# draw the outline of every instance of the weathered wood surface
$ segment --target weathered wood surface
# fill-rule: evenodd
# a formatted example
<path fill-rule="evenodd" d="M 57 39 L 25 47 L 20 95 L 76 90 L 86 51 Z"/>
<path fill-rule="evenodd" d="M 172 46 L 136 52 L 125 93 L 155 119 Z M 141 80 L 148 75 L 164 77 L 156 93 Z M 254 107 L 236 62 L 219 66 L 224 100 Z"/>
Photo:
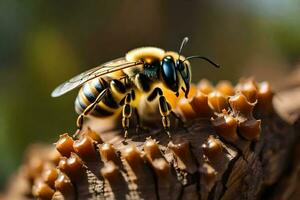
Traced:
<path fill-rule="evenodd" d="M 182 102 L 181 108 L 186 119 L 187 130 L 180 128 L 173 130 L 171 140 L 159 130 L 155 129 L 150 132 L 138 136 L 134 135 L 124 145 L 119 131 L 107 134 L 100 138 L 87 131 L 81 139 L 74 142 L 72 138 L 65 139 L 61 144 L 56 146 L 63 157 L 54 153 L 35 154 L 30 152 L 26 163 L 12 181 L 8 199 L 32 199 L 32 186 L 35 195 L 43 198 L 64 199 L 207 199 L 211 200 L 218 199 L 295 199 L 299 198 L 300 169 L 299 158 L 299 135 L 300 121 L 294 114 L 299 111 L 292 111 L 293 117 L 291 121 L 291 111 L 277 114 L 277 110 L 289 111 L 286 107 L 282 109 L 287 103 L 282 101 L 275 103 L 275 110 L 270 109 L 260 101 L 251 108 L 252 92 L 242 93 L 248 98 L 248 103 L 239 107 L 238 103 L 234 104 L 219 99 L 216 101 L 209 99 L 210 107 L 218 115 L 212 115 L 215 119 L 215 124 L 210 117 L 212 113 L 206 112 L 201 113 L 195 112 L 196 106 L 191 110 Z M 44 176 L 38 175 L 48 170 L 32 167 L 29 163 L 31 159 L 42 161 L 50 169 L 56 168 L 63 183 L 54 180 L 46 182 Z M 229 123 L 222 124 L 228 115 L 236 119 L 238 123 L 236 127 Z M 230 113 L 223 113 L 221 107 L 230 108 Z M 261 131 L 257 132 L 256 124 L 261 123 Z M 295 100 L 292 95 L 289 99 Z M 203 112 L 205 106 L 201 105 Z M 221 129 L 216 127 L 221 124 Z M 260 86 L 256 86 L 258 91 Z M 250 124 L 244 126 L 246 122 Z M 247 131 L 249 127 L 252 131 Z M 249 108 L 251 112 L 247 112 Z"/>

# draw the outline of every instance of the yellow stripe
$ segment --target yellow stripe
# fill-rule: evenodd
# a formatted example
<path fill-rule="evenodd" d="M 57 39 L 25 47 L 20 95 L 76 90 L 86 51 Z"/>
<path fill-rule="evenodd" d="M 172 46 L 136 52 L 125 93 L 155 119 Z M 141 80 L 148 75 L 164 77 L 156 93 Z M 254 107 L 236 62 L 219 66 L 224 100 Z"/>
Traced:
<path fill-rule="evenodd" d="M 79 91 L 78 95 L 79 97 L 82 101 L 82 103 L 83 103 L 87 106 L 91 104 L 84 94 L 83 91 L 82 87 Z"/>

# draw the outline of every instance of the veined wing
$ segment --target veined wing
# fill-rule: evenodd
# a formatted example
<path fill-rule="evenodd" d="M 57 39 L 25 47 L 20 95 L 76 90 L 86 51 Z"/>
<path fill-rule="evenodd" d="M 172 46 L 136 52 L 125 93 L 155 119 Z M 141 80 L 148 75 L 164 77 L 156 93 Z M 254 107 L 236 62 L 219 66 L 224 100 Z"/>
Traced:
<path fill-rule="evenodd" d="M 141 61 L 135 62 L 130 62 L 126 61 L 124 57 L 123 57 L 108 62 L 96 67 L 86 71 L 74 77 L 58 86 L 51 94 L 52 97 L 57 97 L 62 95 L 80 86 L 84 83 L 97 77 L 105 75 L 120 70 L 138 65 L 143 64 Z"/>

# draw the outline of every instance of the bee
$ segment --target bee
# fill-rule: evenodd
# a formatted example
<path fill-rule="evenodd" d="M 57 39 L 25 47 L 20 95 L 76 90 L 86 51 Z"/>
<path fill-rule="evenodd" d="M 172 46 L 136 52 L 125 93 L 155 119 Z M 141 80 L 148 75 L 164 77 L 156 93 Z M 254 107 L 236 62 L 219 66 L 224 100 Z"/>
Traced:
<path fill-rule="evenodd" d="M 189 93 L 191 81 L 191 66 L 189 60 L 196 58 L 202 59 L 209 62 L 216 67 L 220 67 L 208 58 L 198 55 L 186 57 L 181 55 L 181 51 L 188 41 L 186 36 L 182 41 L 178 52 L 168 51 L 155 47 L 143 47 L 134 49 L 130 51 L 123 57 L 107 62 L 80 74 L 61 84 L 52 92 L 51 96 L 56 97 L 60 96 L 80 86 L 82 86 L 75 101 L 75 109 L 78 114 L 77 122 L 78 132 L 82 129 L 85 117 L 90 115 L 102 118 L 108 118 L 118 113 L 122 113 L 122 126 L 124 133 L 124 140 L 128 135 L 129 124 L 133 111 L 136 115 L 136 126 L 140 128 L 140 115 L 146 116 L 148 109 L 142 108 L 139 113 L 139 105 L 142 103 L 150 105 L 153 101 L 158 106 L 164 131 L 170 138 L 170 122 L 169 115 L 171 114 L 178 118 L 178 116 L 173 112 L 170 104 L 164 95 L 164 91 L 173 92 L 177 98 L 181 89 L 187 99 Z"/>

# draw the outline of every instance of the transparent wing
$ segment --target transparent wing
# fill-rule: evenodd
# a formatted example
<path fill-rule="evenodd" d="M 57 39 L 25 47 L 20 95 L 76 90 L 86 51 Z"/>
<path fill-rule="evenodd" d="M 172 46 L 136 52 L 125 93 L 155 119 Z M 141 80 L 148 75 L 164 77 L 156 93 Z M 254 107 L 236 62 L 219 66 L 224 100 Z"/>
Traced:
<path fill-rule="evenodd" d="M 96 67 L 82 73 L 74 77 L 58 86 L 51 94 L 52 97 L 57 97 L 62 95 L 80 86 L 84 83 L 90 80 L 100 76 L 121 70 L 127 68 L 142 64 L 142 62 L 130 62 L 126 61 L 124 57 L 123 57 L 108 62 Z"/>

